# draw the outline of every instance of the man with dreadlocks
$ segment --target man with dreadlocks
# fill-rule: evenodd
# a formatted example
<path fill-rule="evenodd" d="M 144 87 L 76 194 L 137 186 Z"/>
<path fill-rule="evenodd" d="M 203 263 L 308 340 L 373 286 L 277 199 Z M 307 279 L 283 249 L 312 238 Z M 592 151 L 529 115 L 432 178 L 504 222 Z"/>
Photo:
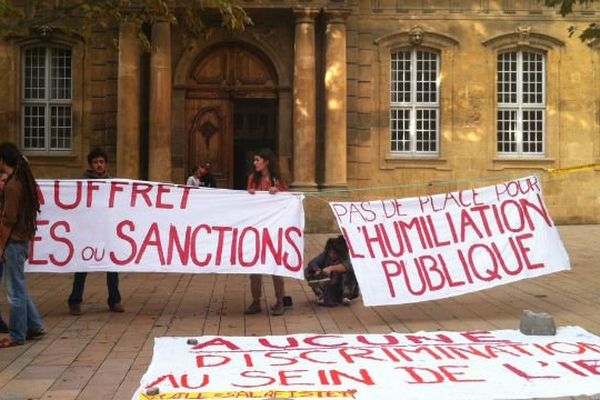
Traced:
<path fill-rule="evenodd" d="M 42 319 L 28 293 L 25 282 L 24 265 L 28 257 L 29 243 L 33 238 L 37 228 L 36 219 L 41 207 L 37 196 L 36 183 L 28 163 L 15 144 L 6 142 L 0 144 L 0 172 L 5 172 L 8 176 L 4 189 L 4 199 L 0 214 L 0 259 L 3 259 L 10 313 L 9 326 L 9 337 L 0 340 L 0 348 L 12 347 L 24 344 L 26 339 L 38 338 L 45 334 Z"/>

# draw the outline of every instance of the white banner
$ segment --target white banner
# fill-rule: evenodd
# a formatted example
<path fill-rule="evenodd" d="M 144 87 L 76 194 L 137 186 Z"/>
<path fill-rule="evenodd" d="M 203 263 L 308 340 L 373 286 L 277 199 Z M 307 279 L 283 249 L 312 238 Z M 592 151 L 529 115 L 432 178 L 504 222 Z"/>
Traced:
<path fill-rule="evenodd" d="M 543 201 L 541 183 L 537 177 L 532 176 L 487 187 L 456 192 L 412 198 L 358 202 L 331 202 L 330 206 L 349 245 L 352 262 L 360 287 L 366 306 L 411 303 L 449 297 L 490 288 L 498 285 L 569 269 L 570 265 L 568 256 Z"/>
<path fill-rule="evenodd" d="M 132 399 L 231 399 L 314 398 L 371 400 L 400 398 L 413 400 L 450 399 L 514 399 L 590 395 L 600 392 L 600 338 L 578 327 L 559 328 L 556 336 L 527 336 L 513 330 L 454 332 L 431 332 L 352 335 L 320 334 L 305 334 L 265 337 L 230 337 L 208 336 L 198 337 L 195 344 L 184 338 L 167 337 L 155 339 L 152 361 Z M 157 389 L 159 393 L 156 397 L 146 397 L 146 390 L 151 393 Z"/>
<path fill-rule="evenodd" d="M 244 191 L 194 188 L 160 183 L 125 180 L 39 180 L 42 208 L 26 271 L 31 272 L 67 272 L 84 271 L 215 273 L 270 274 L 303 279 L 304 216 L 302 195 L 282 192 L 272 195 L 263 191 L 252 195 Z"/>

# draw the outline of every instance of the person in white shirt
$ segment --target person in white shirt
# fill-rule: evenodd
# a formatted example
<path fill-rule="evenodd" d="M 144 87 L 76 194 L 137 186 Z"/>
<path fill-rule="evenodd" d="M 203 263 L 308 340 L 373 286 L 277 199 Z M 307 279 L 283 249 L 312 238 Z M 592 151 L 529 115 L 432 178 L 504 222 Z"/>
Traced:
<path fill-rule="evenodd" d="M 200 179 L 199 172 L 200 174 L 200 169 L 198 166 L 194 166 L 192 169 L 191 175 L 187 178 L 186 184 L 187 186 L 200 187 Z"/>

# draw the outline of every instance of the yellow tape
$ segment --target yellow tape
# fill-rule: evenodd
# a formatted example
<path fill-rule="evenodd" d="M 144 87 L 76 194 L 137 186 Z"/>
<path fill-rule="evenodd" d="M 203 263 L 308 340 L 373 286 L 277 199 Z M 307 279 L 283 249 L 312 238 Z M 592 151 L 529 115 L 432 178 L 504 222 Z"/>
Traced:
<path fill-rule="evenodd" d="M 553 174 L 566 173 L 575 172 L 592 169 L 599 168 L 600 168 L 600 163 L 593 163 L 595 164 L 590 164 L 570 167 L 560 168 L 553 168 L 546 170 L 550 173 Z"/>
<path fill-rule="evenodd" d="M 202 399 L 263 399 L 267 398 L 272 399 L 309 398 L 340 398 L 353 399 L 356 389 L 341 391 L 305 391 L 283 390 L 247 391 L 200 392 L 167 392 L 154 395 L 148 395 L 144 393 L 139 393 L 139 400 L 165 400 Z"/>

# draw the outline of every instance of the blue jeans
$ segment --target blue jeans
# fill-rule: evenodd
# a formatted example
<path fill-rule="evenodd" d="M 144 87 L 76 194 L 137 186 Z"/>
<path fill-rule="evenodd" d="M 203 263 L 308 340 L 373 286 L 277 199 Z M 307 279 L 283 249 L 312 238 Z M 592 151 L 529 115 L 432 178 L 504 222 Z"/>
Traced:
<path fill-rule="evenodd" d="M 74 279 L 71 293 L 68 299 L 68 305 L 77 305 L 82 303 L 87 273 L 85 272 L 76 272 L 74 275 Z M 106 278 L 108 293 L 108 298 L 107 302 L 110 307 L 121 303 L 121 296 L 118 288 L 119 280 L 118 272 L 107 272 Z"/>
<path fill-rule="evenodd" d="M 28 331 L 33 332 L 38 332 L 43 330 L 43 322 L 35 306 L 28 293 L 25 282 L 24 268 L 24 264 L 28 257 L 29 241 L 13 242 L 9 241 L 4 251 L 4 264 L 6 279 L 6 284 L 10 309 L 9 334 L 12 340 L 18 342 L 24 342 Z"/>

